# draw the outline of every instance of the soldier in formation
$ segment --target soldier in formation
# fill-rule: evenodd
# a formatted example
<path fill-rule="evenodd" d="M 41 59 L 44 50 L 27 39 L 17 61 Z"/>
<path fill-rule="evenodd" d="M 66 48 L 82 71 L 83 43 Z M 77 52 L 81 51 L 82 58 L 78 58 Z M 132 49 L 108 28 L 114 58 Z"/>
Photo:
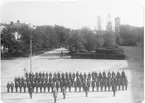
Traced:
<path fill-rule="evenodd" d="M 67 72 L 63 73 L 57 72 L 58 73 L 46 72 L 37 72 L 33 73 L 31 72 L 27 72 L 25 73 L 25 77 L 15 77 L 14 82 L 8 82 L 7 85 L 7 92 L 10 92 L 10 88 L 11 88 L 11 92 L 13 92 L 13 88 L 15 87 L 15 92 L 30 92 L 30 94 L 32 94 L 31 92 L 53 92 L 54 84 L 56 87 L 56 91 L 58 92 L 63 90 L 63 88 L 64 86 L 67 92 L 67 89 L 70 93 L 71 92 L 73 87 L 74 89 L 74 91 L 77 92 L 86 91 L 86 84 L 87 86 L 87 92 L 91 91 L 89 90 L 96 91 L 113 91 L 114 84 L 116 86 L 116 90 L 127 90 L 128 81 L 126 75 L 124 71 L 115 73 L 114 71 L 110 72 L 110 71 L 107 72 L 105 71 L 97 73 L 96 71 L 91 72 L 87 73 L 80 73 L 77 71 L 76 73 L 72 72 Z M 31 90 L 32 88 L 32 91 Z"/>

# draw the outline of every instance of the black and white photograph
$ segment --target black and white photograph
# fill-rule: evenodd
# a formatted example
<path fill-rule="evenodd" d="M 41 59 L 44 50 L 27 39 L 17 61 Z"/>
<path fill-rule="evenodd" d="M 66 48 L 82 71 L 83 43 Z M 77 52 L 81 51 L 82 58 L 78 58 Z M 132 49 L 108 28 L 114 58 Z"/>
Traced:
<path fill-rule="evenodd" d="M 0 23 L 1 45 L 1 84 L 0 82 L 1 103 L 143 103 L 144 99 L 144 7 L 141 0 L 73 0 L 7 0 L 1 0 L 5 2 L 0 4 Z"/>

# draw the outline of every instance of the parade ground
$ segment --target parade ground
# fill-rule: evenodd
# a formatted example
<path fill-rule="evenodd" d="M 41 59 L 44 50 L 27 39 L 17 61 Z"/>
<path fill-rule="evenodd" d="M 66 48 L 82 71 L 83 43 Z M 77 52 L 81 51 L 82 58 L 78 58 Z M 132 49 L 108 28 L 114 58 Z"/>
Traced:
<path fill-rule="evenodd" d="M 60 54 L 61 51 L 67 52 L 64 48 L 56 49 L 52 51 L 50 51 L 38 56 L 33 56 L 32 61 L 32 71 L 34 72 L 38 71 L 53 72 L 76 72 L 78 71 L 83 73 L 86 72 L 86 73 L 94 71 L 100 72 L 101 71 L 108 71 L 108 70 L 117 72 L 119 69 L 120 73 L 123 69 L 124 70 L 127 76 L 129 82 L 128 89 L 123 91 L 117 91 L 116 93 L 116 97 L 113 97 L 113 92 L 96 92 L 98 91 L 88 93 L 88 97 L 85 97 L 85 93 L 83 92 L 67 92 L 66 97 L 66 99 L 63 99 L 62 93 L 58 93 L 57 103 L 70 103 L 68 102 L 75 103 L 141 103 L 143 99 L 144 96 L 143 91 L 143 74 L 143 64 L 141 64 L 141 60 L 139 59 L 142 57 L 135 54 L 139 54 L 133 51 L 134 48 L 129 47 L 129 49 L 125 47 L 125 51 L 128 56 L 128 60 L 117 60 L 87 59 L 71 59 L 67 56 L 61 57 Z M 25 70 L 30 72 L 30 58 L 11 58 L 7 59 L 1 60 L 1 100 L 5 103 L 54 103 L 53 97 L 52 93 L 33 93 L 33 97 L 31 100 L 28 93 L 7 93 L 6 91 L 6 87 L 5 87 L 8 81 L 14 81 L 14 77 L 17 76 L 24 76 L 24 74 Z M 137 51 L 141 55 L 141 50 L 135 48 Z M 131 57 L 130 55 L 134 55 L 134 58 L 129 58 Z M 130 49 L 132 53 L 127 52 Z"/>

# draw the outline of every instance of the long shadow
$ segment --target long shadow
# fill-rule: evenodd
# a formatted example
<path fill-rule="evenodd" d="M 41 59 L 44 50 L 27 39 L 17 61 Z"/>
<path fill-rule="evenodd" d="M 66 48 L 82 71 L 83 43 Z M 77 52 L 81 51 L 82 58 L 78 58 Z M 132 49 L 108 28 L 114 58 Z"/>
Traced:
<path fill-rule="evenodd" d="M 45 102 L 49 103 L 53 103 L 55 102 L 51 99 L 47 99 L 43 100 L 37 100 L 40 102 Z"/>
<path fill-rule="evenodd" d="M 14 98 L 10 99 L 6 99 L 9 100 L 21 100 L 30 99 L 28 98 Z"/>

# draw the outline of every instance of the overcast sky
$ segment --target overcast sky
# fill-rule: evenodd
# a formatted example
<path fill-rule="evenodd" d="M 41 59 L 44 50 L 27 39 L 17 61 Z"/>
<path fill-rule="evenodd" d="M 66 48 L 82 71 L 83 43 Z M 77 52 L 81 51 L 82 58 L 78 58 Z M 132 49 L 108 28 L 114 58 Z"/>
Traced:
<path fill-rule="evenodd" d="M 114 21 L 114 17 L 118 17 L 117 16 L 121 18 L 121 24 L 127 24 L 137 26 L 143 26 L 143 9 L 138 0 L 119 0 L 121 1 L 115 0 L 110 0 L 110 2 L 107 0 L 102 0 L 98 1 L 61 1 L 41 2 L 37 1 L 33 2 L 34 1 L 28 2 L 29 1 L 17 2 L 8 2 L 1 6 L 0 11 L 0 18 L 1 22 L 5 22 L 7 23 L 11 21 L 17 22 L 15 21 L 20 20 L 20 22 L 26 23 L 30 23 L 36 25 L 53 25 L 57 24 L 58 25 L 62 25 L 69 28 L 76 29 L 83 27 L 88 27 L 92 29 L 93 29 L 98 26 L 97 25 L 97 16 L 100 15 L 102 19 L 102 27 L 104 30 L 106 23 L 107 19 L 106 18 L 107 14 L 111 15 L 112 24 Z"/>

